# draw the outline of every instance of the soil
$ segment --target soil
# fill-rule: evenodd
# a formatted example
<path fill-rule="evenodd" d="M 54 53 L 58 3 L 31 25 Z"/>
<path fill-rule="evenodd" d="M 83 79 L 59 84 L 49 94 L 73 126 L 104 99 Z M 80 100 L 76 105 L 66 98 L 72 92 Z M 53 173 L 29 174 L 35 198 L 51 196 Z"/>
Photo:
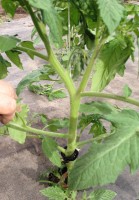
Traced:
<path fill-rule="evenodd" d="M 0 199 L 3 200 L 42 200 L 47 199 L 40 195 L 39 190 L 45 187 L 37 182 L 39 174 L 44 171 L 49 169 L 51 166 L 50 162 L 42 155 L 41 149 L 38 141 L 37 145 L 35 140 L 27 140 L 24 145 L 20 145 L 12 140 L 8 137 L 0 137 Z M 43 96 L 37 96 L 26 89 L 21 95 L 22 101 L 27 104 L 30 108 L 30 116 L 35 112 L 47 114 L 49 118 L 58 117 L 67 117 L 69 114 L 69 98 L 55 100 L 49 102 L 47 98 Z M 134 175 L 130 175 L 128 168 L 120 175 L 115 184 L 111 184 L 107 187 L 118 193 L 118 194 L 115 200 L 136 200 L 139 192 L 139 170 Z M 126 66 L 126 70 L 124 78 L 117 76 L 106 89 L 107 92 L 112 92 L 118 94 L 120 94 L 123 87 L 126 84 L 130 85 L 133 91 L 133 97 L 139 98 L 137 73 L 138 71 L 138 53 L 136 50 L 135 55 L 135 59 L 134 64 L 131 60 L 127 62 Z M 33 28 L 32 23 L 29 16 L 24 15 L 23 19 L 19 16 L 12 21 L 6 22 L 0 25 L 0 30 L 1 34 L 6 34 L 13 35 L 18 34 L 18 38 L 19 37 L 25 40 L 30 39 L 30 34 Z M 29 72 L 40 67 L 44 62 L 39 59 L 30 60 L 24 53 L 21 57 L 24 64 L 24 69 L 23 71 L 14 66 L 11 68 L 9 68 L 9 74 L 6 79 L 8 81 L 13 84 L 14 87 L 16 87 L 20 80 Z M 130 105 L 123 103 L 110 100 L 109 101 L 119 106 L 126 107 Z M 41 52 L 45 51 L 41 44 L 37 47 Z M 39 148 L 39 153 L 40 154 L 36 153 L 36 144 Z M 36 122 L 35 127 L 40 126 Z M 132 106 L 133 108 L 137 109 L 136 107 Z"/>

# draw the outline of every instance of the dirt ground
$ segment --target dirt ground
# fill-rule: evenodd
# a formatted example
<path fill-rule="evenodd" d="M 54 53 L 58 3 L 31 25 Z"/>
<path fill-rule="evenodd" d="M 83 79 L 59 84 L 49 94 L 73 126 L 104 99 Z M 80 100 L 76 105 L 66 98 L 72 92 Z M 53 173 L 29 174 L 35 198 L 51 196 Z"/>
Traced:
<path fill-rule="evenodd" d="M 9 138 L 1 137 L 0 140 L 0 200 L 42 200 L 47 199 L 40 195 L 39 190 L 45 187 L 38 184 L 37 179 L 39 174 L 50 167 L 50 164 L 48 160 L 44 158 L 42 154 L 36 154 L 34 146 L 34 141 L 28 140 L 25 145 L 20 145 L 13 141 Z M 26 89 L 21 95 L 23 102 L 29 105 L 30 109 L 30 115 L 35 112 L 47 114 L 49 118 L 56 117 L 64 117 L 68 116 L 69 112 L 69 102 L 68 98 L 56 100 L 49 102 L 46 97 L 36 95 L 30 92 Z M 134 175 L 130 175 L 127 168 L 122 175 L 120 175 L 115 184 L 111 184 L 107 187 L 118 193 L 118 194 L 115 200 L 136 200 L 139 193 L 139 170 Z M 137 75 L 138 69 L 138 52 L 136 52 L 135 62 L 129 61 L 126 66 L 126 72 L 124 78 L 117 76 L 106 89 L 107 93 L 113 91 L 113 93 L 120 94 L 123 87 L 126 84 L 130 85 L 133 91 L 133 97 L 139 99 L 139 92 Z M 30 37 L 30 33 L 33 27 L 30 18 L 27 16 L 23 16 L 23 18 L 19 17 L 12 21 L 7 21 L 0 25 L 0 30 L 1 34 L 6 34 L 13 35 L 18 34 L 19 37 L 27 41 Z M 34 60 L 28 59 L 24 53 L 21 57 L 24 64 L 24 71 L 20 70 L 14 66 L 9 69 L 9 76 L 5 79 L 12 83 L 15 88 L 19 82 L 28 72 L 33 70 L 37 68 L 43 64 L 42 60 L 36 59 Z M 126 107 L 130 105 L 123 103 L 114 101 L 111 101 L 119 106 Z M 36 48 L 43 50 L 44 50 L 41 45 Z M 134 105 L 133 108 L 138 109 Z"/>

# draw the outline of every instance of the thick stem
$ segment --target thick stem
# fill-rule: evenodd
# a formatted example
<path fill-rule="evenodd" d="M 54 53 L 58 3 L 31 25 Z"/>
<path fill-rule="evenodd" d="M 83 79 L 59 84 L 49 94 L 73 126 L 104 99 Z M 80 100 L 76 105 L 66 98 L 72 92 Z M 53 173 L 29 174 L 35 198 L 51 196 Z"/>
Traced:
<path fill-rule="evenodd" d="M 68 138 L 68 134 L 58 133 L 53 132 L 45 131 L 38 129 L 26 126 L 23 127 L 12 122 L 11 122 L 5 126 L 12 128 L 16 130 L 19 130 L 25 132 L 29 132 L 39 135 L 43 135 L 53 137 L 64 138 Z"/>
<path fill-rule="evenodd" d="M 136 100 L 132 98 L 128 98 L 121 96 L 113 94 L 106 93 L 94 92 L 83 92 L 85 93 L 81 93 L 82 98 L 83 97 L 87 96 L 88 97 L 95 97 L 102 98 L 113 99 L 129 103 L 130 104 L 134 105 L 139 107 L 139 101 Z"/>
<path fill-rule="evenodd" d="M 69 135 L 68 141 L 68 145 L 67 145 L 68 147 L 66 153 L 67 155 L 71 155 L 74 151 L 76 147 L 77 137 L 77 131 L 78 117 L 80 102 L 80 96 L 77 96 L 75 93 L 75 95 L 72 99 L 71 97 L 70 106 L 71 110 L 70 111 L 70 120 L 69 131 L 68 135 Z"/>

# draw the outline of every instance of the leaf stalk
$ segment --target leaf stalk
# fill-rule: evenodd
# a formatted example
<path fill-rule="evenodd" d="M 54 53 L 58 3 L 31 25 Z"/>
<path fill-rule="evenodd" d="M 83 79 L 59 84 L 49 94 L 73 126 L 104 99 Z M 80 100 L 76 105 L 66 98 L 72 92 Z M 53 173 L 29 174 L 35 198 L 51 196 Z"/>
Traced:
<path fill-rule="evenodd" d="M 68 138 L 68 134 L 58 133 L 53 132 L 45 131 L 38 129 L 27 126 L 23 126 L 25 127 L 16 124 L 12 122 L 11 122 L 5 126 L 18 130 L 25 132 L 30 132 L 34 134 L 48 136 L 53 137 L 64 138 Z"/>
<path fill-rule="evenodd" d="M 82 94 L 81 92 L 81 97 L 86 97 L 84 96 L 91 97 L 96 97 L 100 98 L 115 99 L 116 100 L 125 102 L 139 107 L 139 101 L 136 100 L 132 98 L 126 98 L 126 97 L 113 94 L 106 93 L 96 92 L 83 92 Z"/>
<path fill-rule="evenodd" d="M 77 148 L 81 148 L 83 146 L 88 144 L 89 143 L 101 140 L 105 139 L 109 137 L 115 133 L 110 133 L 108 134 L 103 134 L 95 138 L 93 138 L 83 141 L 77 143 Z"/>

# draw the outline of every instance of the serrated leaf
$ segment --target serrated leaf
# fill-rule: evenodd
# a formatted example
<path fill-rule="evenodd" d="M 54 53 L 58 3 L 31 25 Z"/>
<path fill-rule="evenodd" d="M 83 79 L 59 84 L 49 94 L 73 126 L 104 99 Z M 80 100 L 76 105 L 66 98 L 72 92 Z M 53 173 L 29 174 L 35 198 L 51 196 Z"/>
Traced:
<path fill-rule="evenodd" d="M 23 90 L 24 88 L 25 90 L 25 86 L 26 87 L 30 84 L 34 82 L 36 82 L 42 80 L 52 80 L 48 77 L 52 74 L 50 66 L 46 67 L 48 66 L 43 66 L 43 67 L 36 70 L 34 70 L 30 73 L 25 76 L 19 83 L 16 90 L 18 96 Z"/>
<path fill-rule="evenodd" d="M 125 97 L 127 98 L 131 96 L 132 92 L 132 90 L 127 86 L 129 85 L 125 85 L 123 89 L 124 98 Z"/>
<path fill-rule="evenodd" d="M 64 98 L 67 96 L 66 93 L 61 90 L 56 90 L 58 91 L 53 91 L 49 94 L 48 99 L 51 101 L 55 99 Z"/>
<path fill-rule="evenodd" d="M 61 166 L 61 160 L 60 156 L 58 152 L 57 145 L 56 141 L 51 138 L 47 137 L 48 138 L 43 139 L 42 144 L 42 149 L 44 153 L 49 159 L 53 164 L 59 167 Z"/>
<path fill-rule="evenodd" d="M 89 195 L 88 199 L 93 200 L 113 200 L 115 198 L 116 194 L 116 193 L 110 190 L 100 189 L 95 191 L 94 191 Z"/>
<path fill-rule="evenodd" d="M 29 0 L 29 3 L 36 8 L 42 9 L 43 11 L 43 15 L 45 15 L 45 22 L 47 22 L 48 27 L 49 25 L 51 35 L 53 42 L 59 45 L 60 46 L 62 46 L 62 26 L 60 18 L 58 14 L 53 5 L 51 0 L 43 0 L 37 1 L 33 0 Z"/>
<path fill-rule="evenodd" d="M 45 125 L 47 124 L 47 119 L 46 115 L 42 114 L 39 115 L 40 117 L 41 122 Z"/>
<path fill-rule="evenodd" d="M 60 90 L 55 90 L 53 89 L 53 85 L 47 84 L 44 85 L 40 84 L 35 84 L 31 83 L 30 85 L 29 83 L 28 89 L 33 92 L 40 95 L 44 95 L 47 96 L 49 101 L 51 101 L 55 99 L 61 98 L 65 98 L 67 96 L 66 93 L 59 89 Z M 42 79 L 42 76 L 41 77 Z"/>
<path fill-rule="evenodd" d="M 69 175 L 69 188 L 73 190 L 77 190 L 84 189 L 94 186 L 98 185 L 102 185 L 110 183 L 114 183 L 120 173 L 124 170 L 127 165 L 129 165 L 131 172 L 136 171 L 139 167 L 139 136 L 137 131 L 139 128 L 139 113 L 133 110 L 124 110 L 118 113 L 113 113 L 105 116 L 105 119 L 111 122 L 115 127 L 115 133 L 106 139 L 105 139 L 103 143 L 93 143 L 89 151 L 76 161 L 74 166 Z"/>
<path fill-rule="evenodd" d="M 116 29 L 120 22 L 123 16 L 124 11 L 124 7 L 122 6 L 118 0 L 97 0 L 98 6 L 99 6 L 100 14 L 110 33 L 110 34 Z"/>
<path fill-rule="evenodd" d="M 20 144 L 24 144 L 25 142 L 26 136 L 26 132 L 21 131 L 13 129 L 13 128 L 8 127 L 8 131 L 11 138 L 16 141 L 20 143 Z M 18 124 L 21 125 L 23 125 L 23 123 L 21 119 L 19 118 L 17 117 L 19 116 L 15 116 L 15 117 L 13 121 Z"/>
<path fill-rule="evenodd" d="M 49 187 L 40 191 L 42 195 L 43 195 L 49 198 L 49 200 L 64 200 L 68 197 L 67 196 L 62 189 L 56 186 L 54 187 Z"/>
<path fill-rule="evenodd" d="M 2 79 L 6 77 L 8 73 L 8 72 L 7 68 L 12 66 L 11 65 L 11 64 L 0 55 L 0 79 Z"/>
<path fill-rule="evenodd" d="M 105 134 L 106 132 L 106 130 L 103 125 L 100 121 L 96 121 L 98 122 L 94 122 L 94 123 L 91 127 L 89 133 L 89 134 L 93 134 L 93 136 L 94 138 L 102 134 Z"/>
<path fill-rule="evenodd" d="M 16 47 L 16 45 L 21 41 L 15 37 L 6 35 L 1 35 L 0 38 L 0 52 L 5 52 L 10 50 Z"/>
<path fill-rule="evenodd" d="M 51 131 L 57 131 L 58 129 L 67 128 L 68 128 L 69 124 L 69 119 L 65 118 L 63 119 L 53 119 L 49 120 L 48 125 L 48 129 Z"/>
<path fill-rule="evenodd" d="M 16 2 L 12 0 L 8 0 L 4 1 L 6 0 L 1 0 L 1 4 L 5 11 L 5 12 L 9 14 L 13 17 L 17 8 L 18 5 L 17 2 Z"/>
<path fill-rule="evenodd" d="M 101 91 L 108 85 L 111 80 L 113 80 L 116 74 L 117 73 L 121 74 L 121 69 L 123 72 L 125 68 L 125 64 L 127 60 L 131 54 L 132 53 L 131 44 L 129 41 L 120 37 L 118 38 L 117 38 L 104 45 L 104 47 L 100 54 L 100 55 L 95 65 L 95 74 L 93 75 L 92 82 L 92 91 L 96 91 L 97 92 Z"/>
<path fill-rule="evenodd" d="M 96 101 L 93 101 L 93 102 L 82 104 L 80 106 L 80 112 L 90 114 L 94 113 L 92 114 L 98 114 L 102 115 L 109 114 L 115 112 L 117 112 L 117 108 L 108 103 Z"/>
<path fill-rule="evenodd" d="M 22 104 L 20 105 L 21 109 L 21 110 L 18 114 L 17 112 L 12 122 L 14 122 L 14 123 L 19 125 L 24 126 L 27 124 L 26 117 L 27 119 L 27 114 L 29 110 L 27 105 Z M 20 143 L 21 144 L 25 143 L 26 136 L 26 132 L 21 131 L 10 127 L 8 127 L 8 131 L 11 138 L 16 141 Z"/>
<path fill-rule="evenodd" d="M 6 54 L 9 59 L 18 67 L 21 69 L 23 69 L 23 67 L 19 56 L 20 54 L 20 52 L 11 50 L 12 51 L 7 51 Z"/>
<path fill-rule="evenodd" d="M 18 114 L 20 117 L 21 118 L 24 120 L 24 124 L 27 124 L 27 120 L 29 109 L 28 105 L 19 103 L 17 105 L 19 106 L 21 110 Z"/>
<path fill-rule="evenodd" d="M 24 41 L 19 44 L 23 47 L 29 48 L 27 49 L 35 50 L 34 45 L 33 47 L 33 42 L 29 41 Z M 28 50 L 27 53 L 30 57 L 32 59 L 34 59 L 34 54 Z"/>

